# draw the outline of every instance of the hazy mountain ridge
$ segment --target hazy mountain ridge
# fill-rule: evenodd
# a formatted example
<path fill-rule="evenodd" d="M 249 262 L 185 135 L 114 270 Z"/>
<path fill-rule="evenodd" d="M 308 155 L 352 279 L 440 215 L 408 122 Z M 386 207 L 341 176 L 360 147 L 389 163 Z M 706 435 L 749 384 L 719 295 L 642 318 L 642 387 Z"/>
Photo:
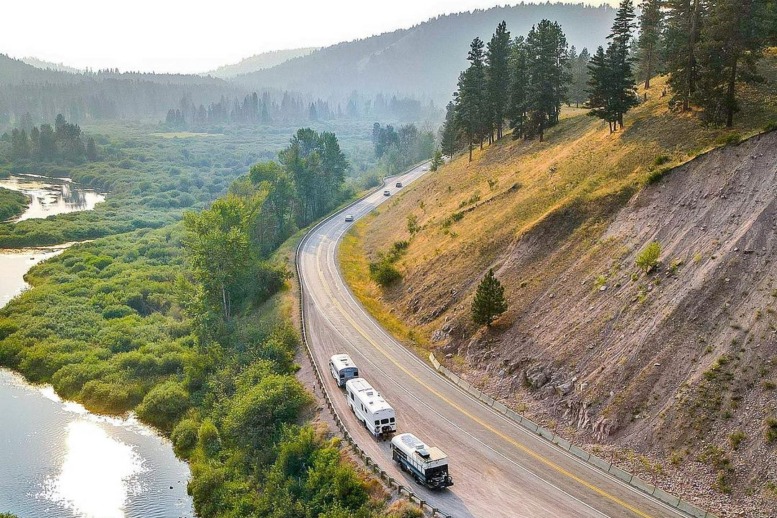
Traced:
<path fill-rule="evenodd" d="M 513 37 L 526 34 L 532 26 L 544 18 L 559 21 L 570 45 L 574 45 L 580 50 L 585 47 L 592 51 L 599 45 L 604 45 L 616 11 L 609 6 L 593 7 L 582 4 L 521 4 L 516 6 L 504 7 L 440 16 L 410 28 L 331 46 L 265 70 L 237 76 L 233 81 L 247 88 L 255 89 L 267 87 L 305 91 L 313 90 L 319 96 L 342 95 L 355 90 L 365 94 L 394 93 L 430 98 L 440 103 L 447 102 L 455 87 L 459 72 L 465 68 L 467 51 L 471 41 L 476 35 L 488 42 L 499 21 L 505 20 Z"/>
<path fill-rule="evenodd" d="M 288 49 L 272 51 L 262 53 L 248 57 L 235 64 L 225 65 L 204 74 L 223 79 L 229 79 L 239 75 L 253 72 L 273 67 L 292 59 L 308 55 L 318 49 L 317 47 L 305 47 L 307 48 Z"/>
<path fill-rule="evenodd" d="M 84 72 L 84 70 L 69 66 L 62 63 L 56 63 L 36 58 L 36 57 L 27 56 L 20 59 L 25 63 L 40 69 L 57 71 L 77 74 L 78 73 Z"/>

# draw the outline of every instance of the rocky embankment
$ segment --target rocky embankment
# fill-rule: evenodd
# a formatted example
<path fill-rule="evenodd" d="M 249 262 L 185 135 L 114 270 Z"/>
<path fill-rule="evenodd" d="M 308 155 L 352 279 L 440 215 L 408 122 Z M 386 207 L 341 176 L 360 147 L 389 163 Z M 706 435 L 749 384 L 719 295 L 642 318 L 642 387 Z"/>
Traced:
<path fill-rule="evenodd" d="M 777 516 L 777 286 L 777 131 L 703 155 L 676 169 L 632 196 L 626 206 L 610 214 L 590 209 L 572 215 L 569 208 L 552 214 L 510 245 L 493 264 L 506 289 L 511 309 L 492 329 L 471 334 L 466 301 L 455 301 L 447 322 L 433 336 L 440 358 L 491 393 L 553 426 L 573 440 L 604 451 L 637 471 L 646 472 L 668 489 L 685 494 L 725 516 Z M 661 245 L 660 264 L 647 275 L 634 264 L 638 253 L 654 240 Z"/>

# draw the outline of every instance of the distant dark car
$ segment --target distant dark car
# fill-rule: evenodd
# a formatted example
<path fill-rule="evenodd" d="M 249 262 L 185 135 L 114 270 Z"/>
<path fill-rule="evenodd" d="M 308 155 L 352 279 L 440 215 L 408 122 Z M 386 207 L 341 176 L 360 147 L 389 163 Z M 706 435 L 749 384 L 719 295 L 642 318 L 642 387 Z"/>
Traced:
<path fill-rule="evenodd" d="M 390 196 L 391 194 L 389 190 L 384 190 L 383 193 L 384 196 Z"/>
<path fill-rule="evenodd" d="M 345 217 L 345 221 L 347 222 L 351 222 L 355 220 L 354 219 L 353 215 L 349 214 L 348 213 Z"/>
<path fill-rule="evenodd" d="M 395 187 L 397 188 L 401 188 L 403 187 L 402 182 L 396 182 Z"/>

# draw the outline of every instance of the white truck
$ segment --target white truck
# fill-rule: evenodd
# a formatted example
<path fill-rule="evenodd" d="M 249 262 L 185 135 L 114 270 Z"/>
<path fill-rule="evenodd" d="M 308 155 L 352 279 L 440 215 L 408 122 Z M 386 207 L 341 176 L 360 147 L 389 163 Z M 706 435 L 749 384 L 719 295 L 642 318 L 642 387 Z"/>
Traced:
<path fill-rule="evenodd" d="M 386 437 L 397 430 L 395 411 L 375 389 L 364 378 L 355 378 L 346 382 L 346 388 L 348 404 L 356 416 L 376 438 Z"/>
<path fill-rule="evenodd" d="M 346 354 L 336 354 L 331 357 L 329 363 L 330 372 L 337 383 L 338 387 L 343 387 L 348 380 L 360 377 L 358 369 L 350 357 Z"/>
<path fill-rule="evenodd" d="M 403 433 L 394 437 L 391 442 L 392 457 L 399 465 L 402 470 L 410 473 L 417 482 L 432 489 L 442 489 L 453 485 L 453 480 L 448 471 L 448 459 L 444 452 L 438 448 L 428 446 L 415 436 L 409 433 Z"/>

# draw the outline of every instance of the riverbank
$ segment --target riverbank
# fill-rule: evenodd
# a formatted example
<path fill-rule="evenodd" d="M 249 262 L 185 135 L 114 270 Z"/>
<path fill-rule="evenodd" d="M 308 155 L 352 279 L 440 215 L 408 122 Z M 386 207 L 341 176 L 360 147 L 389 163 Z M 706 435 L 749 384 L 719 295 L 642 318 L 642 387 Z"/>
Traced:
<path fill-rule="evenodd" d="M 2 222 L 17 218 L 24 213 L 28 206 L 30 201 L 28 197 L 21 193 L 0 186 L 0 222 Z"/>

